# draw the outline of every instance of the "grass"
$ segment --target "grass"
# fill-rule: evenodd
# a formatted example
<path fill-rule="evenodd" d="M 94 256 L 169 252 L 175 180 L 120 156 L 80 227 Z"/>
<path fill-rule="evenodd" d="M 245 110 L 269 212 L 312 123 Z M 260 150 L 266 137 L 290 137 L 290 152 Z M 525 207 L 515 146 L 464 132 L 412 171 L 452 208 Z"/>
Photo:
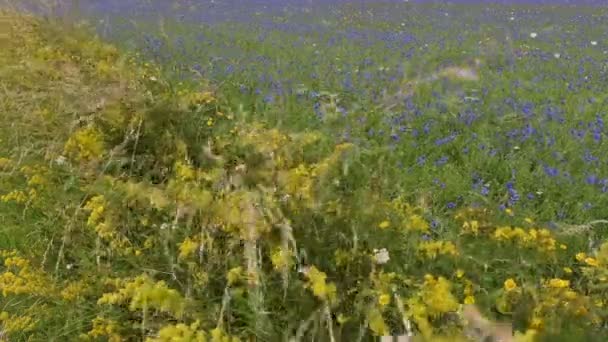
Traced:
<path fill-rule="evenodd" d="M 478 329 L 490 335 L 494 330 L 463 319 L 461 305 L 474 303 L 491 319 L 512 322 L 522 341 L 536 333 L 536 340 L 605 340 L 607 249 L 603 231 L 607 191 L 605 151 L 605 56 L 599 35 L 604 9 L 580 8 L 578 17 L 564 7 L 546 7 L 535 14 L 524 8 L 493 7 L 491 11 L 456 5 L 371 4 L 366 12 L 351 6 L 311 7 L 309 12 L 267 10 L 252 21 L 195 23 L 202 9 L 178 7 L 163 10 L 160 25 L 153 4 L 109 16 L 97 28 L 106 41 L 93 37 L 89 25 L 67 24 L 3 11 L 4 47 L 0 53 L 1 96 L 0 103 L 0 186 L 2 327 L 9 340 L 180 340 L 374 340 L 374 336 L 406 333 L 410 326 L 422 339 L 462 338 Z M 477 82 L 450 76 L 412 84 L 449 66 L 477 69 Z M 480 67 L 467 66 L 476 57 Z M 94 10 L 88 18 L 97 24 Z"/>

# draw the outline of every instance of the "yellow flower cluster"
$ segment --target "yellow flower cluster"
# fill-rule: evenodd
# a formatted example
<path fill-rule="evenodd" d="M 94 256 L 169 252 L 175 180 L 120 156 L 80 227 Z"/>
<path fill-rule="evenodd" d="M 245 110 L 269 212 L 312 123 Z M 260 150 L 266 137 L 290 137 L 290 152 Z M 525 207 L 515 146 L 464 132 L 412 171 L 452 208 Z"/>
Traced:
<path fill-rule="evenodd" d="M 314 266 L 311 266 L 306 272 L 305 274 L 308 280 L 307 287 L 311 289 L 314 295 L 321 300 L 331 302 L 329 303 L 336 301 L 337 290 L 335 284 L 326 281 L 327 275 L 323 272 L 319 270 Z"/>
<path fill-rule="evenodd" d="M 175 317 L 181 317 L 184 311 L 186 303 L 184 299 L 178 291 L 169 288 L 164 281 L 155 282 L 146 275 L 141 275 L 131 281 L 126 283 L 124 287 L 113 293 L 106 293 L 98 300 L 98 304 L 108 304 L 115 305 L 128 302 L 130 311 L 151 309 L 155 309 L 172 314 Z"/>
<path fill-rule="evenodd" d="M 278 270 L 283 270 L 287 267 L 292 266 L 292 254 L 293 254 L 290 250 L 280 247 L 275 247 L 273 251 L 270 256 L 273 267 Z"/>
<path fill-rule="evenodd" d="M 416 296 L 412 297 L 408 302 L 409 306 L 409 314 L 414 320 L 422 334 L 428 339 L 432 334 L 432 330 L 431 320 L 438 318 L 442 315 L 451 312 L 455 312 L 459 309 L 459 304 L 451 292 L 451 285 L 449 281 L 442 277 L 435 277 L 427 273 L 424 278 L 424 283 L 421 289 Z"/>
<path fill-rule="evenodd" d="M 430 259 L 435 259 L 438 255 L 458 256 L 459 253 L 456 247 L 452 242 L 448 241 L 426 241 L 419 244 L 418 249 L 419 253 L 423 256 Z"/>
<path fill-rule="evenodd" d="M 146 342 L 205 342 L 209 341 L 207 335 L 204 330 L 199 330 L 200 322 L 196 321 L 189 325 L 182 323 L 174 325 L 168 325 L 161 328 L 156 338 L 150 338 L 146 339 Z"/>
<path fill-rule="evenodd" d="M 234 285 L 240 281 L 243 277 L 243 268 L 241 267 L 234 267 L 227 272 L 226 276 L 229 287 L 230 286 Z"/>
<path fill-rule="evenodd" d="M 179 246 L 179 254 L 178 258 L 181 260 L 184 260 L 189 258 L 194 255 L 197 250 L 200 246 L 200 243 L 194 239 L 187 237 L 182 242 Z"/>
<path fill-rule="evenodd" d="M 60 294 L 63 299 L 67 301 L 75 301 L 83 298 L 83 296 L 89 288 L 88 284 L 83 280 L 73 281 L 69 283 L 61 290 Z"/>
<path fill-rule="evenodd" d="M 50 278 L 46 274 L 39 270 L 34 270 L 27 259 L 17 256 L 15 251 L 2 251 L 1 255 L 4 257 L 4 272 L 0 273 L 0 288 L 4 297 L 6 297 L 11 294 L 18 295 L 25 294 L 43 296 L 50 296 L 55 293 L 55 289 Z"/>
<path fill-rule="evenodd" d="M 177 161 L 174 166 L 176 176 L 179 180 L 187 182 L 188 181 L 193 181 L 196 177 L 196 170 L 195 170 L 189 165 L 188 165 L 181 161 Z"/>
<path fill-rule="evenodd" d="M 95 227 L 103 221 L 104 217 L 105 209 L 107 204 L 104 195 L 98 195 L 91 198 L 86 204 L 84 209 L 91 211 L 86 224 L 90 227 Z"/>
<path fill-rule="evenodd" d="M 543 252 L 548 252 L 555 251 L 558 246 L 557 241 L 552 236 L 551 232 L 546 229 L 531 229 L 527 231 L 522 228 L 516 227 L 517 228 L 509 227 L 497 227 L 492 237 L 495 240 L 503 242 L 513 242 L 523 247 L 531 247 Z M 565 249 L 565 245 L 560 245 L 560 248 Z"/>
<path fill-rule="evenodd" d="M 1 331 L 6 334 L 21 333 L 27 332 L 33 330 L 37 323 L 31 316 L 27 316 L 10 315 L 8 312 L 4 311 L 0 313 L 0 323 Z"/>
<path fill-rule="evenodd" d="M 0 196 L 1 201 L 6 203 L 10 202 L 14 202 L 20 204 L 27 202 L 29 198 L 28 193 L 27 195 L 24 191 L 18 190 L 14 190 L 4 195 Z"/>
<path fill-rule="evenodd" d="M 86 127 L 78 130 L 72 134 L 64 146 L 64 152 L 68 155 L 80 161 L 90 161 L 102 157 L 104 153 L 104 143 L 102 134 L 96 129 L 92 127 Z"/>
<path fill-rule="evenodd" d="M 107 338 L 108 342 L 119 342 L 123 340 L 119 332 L 119 326 L 117 322 L 113 320 L 100 317 L 95 317 L 92 322 L 92 327 L 90 331 L 85 334 L 81 335 L 81 339 L 88 340 L 92 338 L 96 340 L 101 337 Z"/>

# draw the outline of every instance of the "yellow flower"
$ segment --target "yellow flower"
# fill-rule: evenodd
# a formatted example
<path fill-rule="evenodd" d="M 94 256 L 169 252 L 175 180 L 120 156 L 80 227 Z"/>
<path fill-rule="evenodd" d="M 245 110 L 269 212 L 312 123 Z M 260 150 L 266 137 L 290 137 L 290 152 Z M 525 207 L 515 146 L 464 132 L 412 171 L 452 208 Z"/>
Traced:
<path fill-rule="evenodd" d="M 379 296 L 378 301 L 379 305 L 383 307 L 391 303 L 391 299 L 390 295 L 384 293 Z"/>
<path fill-rule="evenodd" d="M 529 224 L 533 224 L 535 222 L 530 218 L 525 218 L 524 221 Z"/>
<path fill-rule="evenodd" d="M 537 317 L 536 317 L 532 319 L 530 323 L 530 328 L 534 329 L 538 329 L 542 327 L 543 325 L 543 323 L 541 319 Z"/>
<path fill-rule="evenodd" d="M 387 220 L 383 221 L 377 226 L 381 229 L 385 229 L 389 227 L 390 227 L 390 222 Z"/>
<path fill-rule="evenodd" d="M 464 276 L 464 271 L 462 269 L 458 269 L 456 272 L 456 277 L 460 279 L 461 278 Z"/>
<path fill-rule="evenodd" d="M 573 272 L 571 268 L 569 267 L 565 267 L 564 266 L 563 271 L 568 274 L 572 274 Z"/>
<path fill-rule="evenodd" d="M 511 277 L 504 282 L 504 289 L 507 291 L 511 291 L 517 288 L 517 283 Z"/>
<path fill-rule="evenodd" d="M 466 296 L 464 299 L 464 304 L 474 304 L 475 302 L 475 298 L 472 296 Z"/>
<path fill-rule="evenodd" d="M 593 267 L 597 267 L 599 264 L 596 258 L 588 257 L 584 259 L 584 262 L 588 265 Z"/>
<path fill-rule="evenodd" d="M 548 282 L 549 287 L 556 288 L 565 288 L 569 286 L 570 284 L 571 283 L 567 280 L 565 280 L 558 278 L 553 278 Z"/>
<path fill-rule="evenodd" d="M 513 216 L 513 210 L 509 208 L 506 208 L 505 211 L 506 214 L 510 216 Z"/>
<path fill-rule="evenodd" d="M 409 221 L 408 228 L 413 230 L 425 232 L 429 230 L 429 225 L 424 218 L 419 215 L 414 214 L 409 217 Z"/>
<path fill-rule="evenodd" d="M 229 270 L 226 276 L 227 277 L 228 285 L 233 285 L 239 281 L 241 279 L 243 270 L 242 267 L 236 267 Z"/>
<path fill-rule="evenodd" d="M 189 237 L 188 237 L 180 244 L 179 248 L 180 252 L 178 258 L 183 260 L 189 257 L 195 253 L 195 252 L 199 247 L 199 243 L 193 240 Z"/>
<path fill-rule="evenodd" d="M 337 318 L 337 322 L 342 325 L 343 324 L 349 321 L 350 319 L 349 317 L 344 315 L 345 314 L 340 313 Z"/>
<path fill-rule="evenodd" d="M 581 262 L 586 258 L 586 254 L 582 252 L 578 253 L 577 253 L 575 257 L 577 261 Z"/>

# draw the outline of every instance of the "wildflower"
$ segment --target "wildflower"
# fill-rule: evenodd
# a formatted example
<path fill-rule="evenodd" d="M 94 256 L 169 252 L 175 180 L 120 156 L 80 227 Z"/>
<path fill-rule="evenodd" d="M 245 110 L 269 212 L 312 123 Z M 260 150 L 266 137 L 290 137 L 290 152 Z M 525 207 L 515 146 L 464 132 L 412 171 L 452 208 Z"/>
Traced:
<path fill-rule="evenodd" d="M 380 222 L 378 226 L 381 229 L 385 229 L 389 227 L 390 227 L 390 222 L 387 220 Z"/>
<path fill-rule="evenodd" d="M 507 208 L 504 210 L 507 215 L 512 216 L 513 216 L 513 210 L 511 208 Z"/>
<path fill-rule="evenodd" d="M 543 324 L 543 322 L 540 318 L 536 317 L 535 317 L 531 320 L 530 324 L 530 328 L 533 329 L 538 329 L 542 328 Z"/>
<path fill-rule="evenodd" d="M 429 225 L 425 219 L 419 215 L 414 214 L 409 217 L 408 228 L 414 230 L 425 232 L 429 230 Z"/>
<path fill-rule="evenodd" d="M 581 262 L 585 260 L 586 256 L 586 254 L 582 252 L 578 253 L 577 253 L 575 257 L 577 261 Z"/>
<path fill-rule="evenodd" d="M 188 237 L 180 244 L 179 248 L 180 252 L 179 255 L 179 259 L 185 259 L 193 255 L 199 246 L 199 245 L 200 244 Z"/>
<path fill-rule="evenodd" d="M 536 32 L 531 32 L 530 35 L 531 38 L 536 38 L 538 36 Z"/>
<path fill-rule="evenodd" d="M 599 43 L 596 41 L 592 41 L 589 43 L 593 46 L 595 46 Z"/>
<path fill-rule="evenodd" d="M 386 306 L 386 305 L 390 304 L 391 300 L 391 299 L 390 295 L 384 293 L 380 295 L 378 299 L 378 304 L 382 307 Z"/>
<path fill-rule="evenodd" d="M 462 269 L 458 269 L 456 272 L 456 277 L 460 279 L 461 278 L 464 276 L 464 271 Z"/>
<path fill-rule="evenodd" d="M 511 291 L 517 288 L 517 283 L 511 277 L 504 282 L 504 289 L 507 291 Z"/>
<path fill-rule="evenodd" d="M 227 280 L 229 286 L 236 284 L 242 277 L 243 270 L 242 267 L 236 267 L 229 270 L 226 276 Z"/>
<path fill-rule="evenodd" d="M 307 286 L 313 291 L 314 296 L 322 300 L 332 301 L 336 299 L 336 295 L 337 291 L 335 284 L 326 282 L 327 274 L 319 270 L 315 266 L 311 266 L 306 273 L 306 277 L 308 278 L 308 282 Z"/>
<path fill-rule="evenodd" d="M 380 265 L 385 264 L 390 260 L 389 252 L 384 248 L 378 250 L 375 249 L 373 258 L 376 263 Z"/>
<path fill-rule="evenodd" d="M 559 278 L 553 278 L 548 282 L 548 286 L 552 288 L 565 288 L 569 287 L 570 283 L 568 280 L 564 280 Z"/>
<path fill-rule="evenodd" d="M 584 259 L 584 262 L 588 265 L 593 267 L 597 267 L 599 265 L 598 260 L 592 257 L 588 257 Z"/>
<path fill-rule="evenodd" d="M 466 296 L 464 299 L 464 304 L 466 304 L 470 305 L 475 303 L 475 299 L 474 296 Z"/>
<path fill-rule="evenodd" d="M 571 268 L 569 267 L 564 267 L 563 270 L 566 274 L 572 274 L 573 272 Z"/>

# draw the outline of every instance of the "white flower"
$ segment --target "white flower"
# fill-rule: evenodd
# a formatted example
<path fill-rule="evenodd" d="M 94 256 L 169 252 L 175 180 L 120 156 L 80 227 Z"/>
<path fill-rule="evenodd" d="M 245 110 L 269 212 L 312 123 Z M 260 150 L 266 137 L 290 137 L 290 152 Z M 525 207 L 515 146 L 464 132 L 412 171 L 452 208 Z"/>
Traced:
<path fill-rule="evenodd" d="M 148 78 L 152 81 L 157 81 L 157 78 L 154 76 L 152 76 Z"/>
<path fill-rule="evenodd" d="M 554 53 L 554 57 L 557 59 L 559 59 L 561 56 L 561 54 L 559 53 Z"/>
<path fill-rule="evenodd" d="M 379 250 L 374 249 L 374 261 L 378 264 L 380 265 L 385 264 L 390 260 L 389 252 L 384 248 L 383 248 Z"/>
<path fill-rule="evenodd" d="M 593 46 L 595 46 L 599 43 L 596 41 L 592 41 L 589 43 Z"/>
<path fill-rule="evenodd" d="M 514 21 L 515 19 L 514 15 L 513 17 L 512 15 L 509 19 L 510 21 Z"/>
<path fill-rule="evenodd" d="M 65 165 L 67 161 L 67 158 L 64 156 L 60 156 L 55 159 L 55 163 L 58 165 Z"/>
<path fill-rule="evenodd" d="M 532 38 L 536 38 L 537 37 L 537 33 L 536 32 L 532 32 L 531 34 L 530 32 L 530 37 Z"/>

